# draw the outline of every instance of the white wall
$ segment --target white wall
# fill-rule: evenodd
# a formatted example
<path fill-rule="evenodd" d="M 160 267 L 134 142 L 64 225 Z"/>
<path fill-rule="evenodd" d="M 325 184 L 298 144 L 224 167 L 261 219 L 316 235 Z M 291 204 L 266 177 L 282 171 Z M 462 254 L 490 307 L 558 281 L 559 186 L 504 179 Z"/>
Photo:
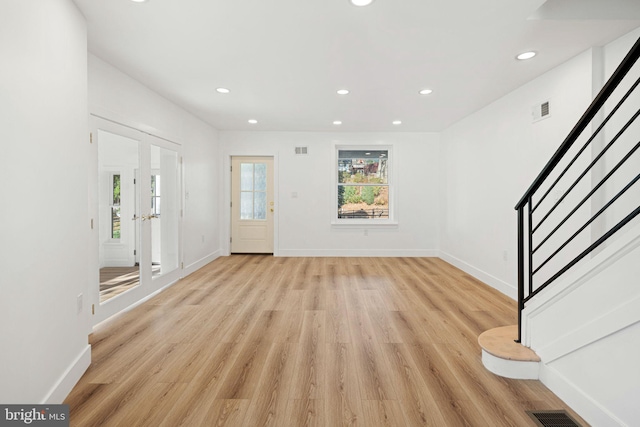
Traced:
<path fill-rule="evenodd" d="M 164 98 L 95 56 L 89 53 L 88 69 L 89 77 L 89 112 L 181 144 L 183 151 L 183 160 L 185 199 L 183 227 L 183 241 L 185 273 L 190 273 L 219 255 L 220 245 L 220 236 L 218 226 L 220 209 L 218 203 L 220 164 L 218 153 L 218 131 L 188 112 Z"/>
<path fill-rule="evenodd" d="M 604 50 L 604 73 L 607 80 L 619 64 L 640 36 L 640 28 L 606 46 Z M 605 157 L 605 172 L 609 171 L 639 142 L 640 126 L 640 117 L 636 120 L 611 148 Z M 640 150 L 637 150 L 629 159 L 611 178 L 605 186 L 604 198 L 607 202 L 613 197 L 640 172 Z M 611 206 L 606 215 L 606 230 L 615 225 L 633 210 L 640 205 L 640 183 L 636 183 L 629 191 Z M 604 128 L 606 142 L 611 141 L 622 127 L 640 108 L 640 89 L 636 89 L 613 117 L 610 123 Z M 607 114 L 640 76 L 640 62 L 637 62 L 631 70 L 614 95 L 606 105 Z M 636 224 L 640 223 L 640 216 L 626 227 L 631 228 Z M 616 238 L 615 236 L 606 243 L 611 244 Z"/>
<path fill-rule="evenodd" d="M 281 256 L 436 256 L 438 245 L 438 189 L 439 135 L 427 133 L 338 133 L 272 132 L 224 132 L 220 133 L 222 159 L 225 171 L 229 171 L 230 155 L 275 155 L 276 221 L 275 254 Z M 333 195 L 334 176 L 336 172 L 335 157 L 335 144 L 392 144 L 397 178 L 396 190 L 398 199 L 397 212 L 398 226 L 379 228 L 367 226 L 345 228 L 331 225 L 331 219 L 337 205 Z M 229 206 L 230 184 L 230 173 L 224 173 L 221 206 Z M 230 225 L 229 209 L 224 209 L 221 226 L 224 243 L 228 242 Z M 305 156 L 295 155 L 295 146 L 307 146 L 309 154 Z M 296 199 L 291 193 L 297 193 Z"/>
<path fill-rule="evenodd" d="M 0 248 L 1 293 L 0 310 L 0 403 L 60 403 L 90 363 L 90 349 L 87 340 L 89 318 L 87 304 L 78 314 L 76 297 L 81 294 L 87 297 L 89 223 L 87 217 L 87 157 L 89 148 L 87 126 L 86 26 L 82 16 L 70 0 L 8 0 L 0 3 L 0 139 L 2 146 L 0 165 L 3 200 L 0 218 L 2 229 Z"/>
<path fill-rule="evenodd" d="M 585 52 L 457 123 L 442 133 L 441 189 L 440 193 L 441 213 L 441 254 L 443 258 L 514 298 L 517 294 L 517 216 L 514 207 L 591 102 L 591 52 Z M 533 124 L 531 107 L 548 99 L 551 106 L 551 116 Z"/>

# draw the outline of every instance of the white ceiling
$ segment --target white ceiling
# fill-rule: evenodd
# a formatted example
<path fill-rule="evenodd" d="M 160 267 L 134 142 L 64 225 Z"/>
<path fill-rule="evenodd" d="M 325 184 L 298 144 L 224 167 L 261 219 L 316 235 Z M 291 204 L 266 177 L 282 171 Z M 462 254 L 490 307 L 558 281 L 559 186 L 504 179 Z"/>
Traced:
<path fill-rule="evenodd" d="M 386 0 L 376 0 L 368 7 L 355 7 L 345 0 L 150 0 L 146 3 L 134 3 L 129 0 L 74 0 L 88 21 L 89 51 L 221 130 L 338 131 L 439 131 L 592 46 L 603 45 L 640 26 L 640 0 Z M 515 55 L 526 50 L 536 50 L 539 56 L 527 62 L 515 61 Z M 335 94 L 340 87 L 351 90 L 345 97 Z M 428 97 L 417 94 L 423 88 L 434 89 Z M 216 93 L 218 86 L 230 89 L 229 95 Z M 250 125 L 247 119 L 258 119 L 258 124 Z M 332 125 L 333 120 L 342 120 L 342 126 Z M 402 120 L 401 126 L 392 125 L 392 120 Z"/>

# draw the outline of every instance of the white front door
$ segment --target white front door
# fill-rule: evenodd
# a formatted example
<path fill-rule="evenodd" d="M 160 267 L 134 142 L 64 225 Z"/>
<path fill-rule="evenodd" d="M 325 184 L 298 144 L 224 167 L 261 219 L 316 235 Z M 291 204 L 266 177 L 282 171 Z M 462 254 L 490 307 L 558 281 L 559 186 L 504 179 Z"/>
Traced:
<path fill-rule="evenodd" d="M 273 175 L 273 157 L 232 157 L 231 248 L 231 253 L 273 253 L 274 218 Z"/>

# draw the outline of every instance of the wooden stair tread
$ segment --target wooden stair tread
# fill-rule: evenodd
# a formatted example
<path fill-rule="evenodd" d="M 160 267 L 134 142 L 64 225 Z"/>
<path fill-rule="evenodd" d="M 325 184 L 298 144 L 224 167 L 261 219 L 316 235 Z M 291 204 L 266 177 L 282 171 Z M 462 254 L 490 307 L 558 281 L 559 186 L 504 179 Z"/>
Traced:
<path fill-rule="evenodd" d="M 517 339 L 518 333 L 517 325 L 512 325 L 492 329 L 484 332 L 478 338 L 479 345 L 487 352 L 496 357 L 509 360 L 528 362 L 539 362 L 540 358 L 533 350 L 513 341 Z"/>

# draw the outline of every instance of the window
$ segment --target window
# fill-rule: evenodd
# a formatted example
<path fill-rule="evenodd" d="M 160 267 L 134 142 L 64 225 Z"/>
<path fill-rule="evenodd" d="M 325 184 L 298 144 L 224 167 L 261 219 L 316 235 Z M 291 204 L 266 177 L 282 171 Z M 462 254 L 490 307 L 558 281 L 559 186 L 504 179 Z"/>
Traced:
<path fill-rule="evenodd" d="M 111 239 L 120 239 L 121 235 L 121 180 L 120 174 L 112 174 L 111 187 L 112 188 L 111 195 L 111 201 L 110 205 L 111 215 Z"/>
<path fill-rule="evenodd" d="M 159 217 L 160 215 L 161 197 L 160 199 L 161 193 L 161 175 L 151 175 L 151 214 Z"/>
<path fill-rule="evenodd" d="M 390 148 L 379 149 L 380 147 L 369 149 L 350 149 L 338 147 L 337 152 L 337 223 L 351 222 L 355 220 L 383 220 L 388 223 L 392 217 L 390 209 L 391 189 L 389 176 Z"/>
<path fill-rule="evenodd" d="M 241 163 L 240 178 L 240 220 L 266 220 L 267 208 L 267 163 Z"/>

